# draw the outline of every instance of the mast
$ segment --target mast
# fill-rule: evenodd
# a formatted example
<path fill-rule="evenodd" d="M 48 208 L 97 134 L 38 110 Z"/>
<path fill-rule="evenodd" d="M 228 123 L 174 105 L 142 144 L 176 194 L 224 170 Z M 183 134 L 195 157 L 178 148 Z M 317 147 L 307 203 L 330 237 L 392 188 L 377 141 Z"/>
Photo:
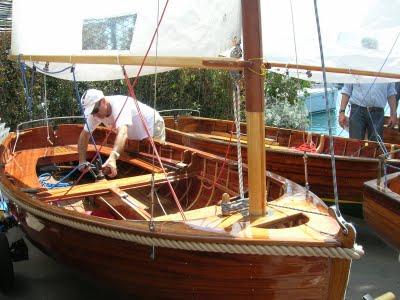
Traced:
<path fill-rule="evenodd" d="M 244 55 L 244 61 L 252 61 L 252 66 L 244 69 L 246 105 L 247 132 L 248 138 L 248 162 L 249 210 L 250 216 L 258 216 L 265 215 L 266 211 L 265 151 L 264 142 L 265 135 L 264 108 L 264 77 L 261 73 L 261 68 L 263 61 L 262 42 L 261 9 L 259 0 L 242 0 L 243 45 Z"/>

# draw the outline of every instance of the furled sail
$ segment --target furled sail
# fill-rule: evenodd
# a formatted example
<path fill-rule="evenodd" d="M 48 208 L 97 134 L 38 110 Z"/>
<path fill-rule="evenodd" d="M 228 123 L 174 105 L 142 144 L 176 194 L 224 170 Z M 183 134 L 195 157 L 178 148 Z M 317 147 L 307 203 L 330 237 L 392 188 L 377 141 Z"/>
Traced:
<path fill-rule="evenodd" d="M 13 0 L 12 39 L 11 55 L 23 55 L 28 65 L 29 55 L 62 56 L 115 56 L 117 62 L 120 55 L 144 56 L 149 46 L 166 1 L 132 0 L 87 0 L 83 1 L 75 0 L 64 1 L 42 0 L 29 1 Z M 215 0 L 208 1 L 188 0 L 170 0 L 158 32 L 158 40 L 153 43 L 149 56 L 170 57 L 216 57 L 231 47 L 234 39 L 241 36 L 241 18 L 240 1 L 236 0 L 225 1 Z M 117 65 L 93 64 L 77 64 L 75 68 L 77 80 L 82 81 L 107 80 L 123 78 L 121 68 Z M 35 65 L 41 68 L 47 67 L 49 71 L 57 71 L 72 64 L 50 62 L 46 67 L 46 61 L 35 61 Z M 128 66 L 127 71 L 130 77 L 137 75 L 139 66 Z M 147 66 L 142 70 L 141 75 L 155 73 L 155 66 Z M 72 76 L 67 71 L 53 76 L 71 80 Z M 172 69 L 159 67 L 157 73 Z"/>
<path fill-rule="evenodd" d="M 378 0 L 355 1 L 349 0 L 337 0 L 335 1 L 318 1 L 319 20 L 321 30 L 325 61 L 327 67 L 346 69 L 350 71 L 355 69 L 376 72 L 399 73 L 400 67 L 400 41 L 397 40 L 400 33 L 400 1 Z M 314 0 L 261 0 L 264 61 L 313 66 L 321 66 L 318 37 L 314 7 Z M 372 77 L 327 73 L 327 79 L 331 82 L 370 82 L 376 79 Z M 303 70 L 299 70 L 299 78 L 315 81 L 322 81 L 321 72 Z M 282 67 L 278 71 L 285 74 L 288 70 L 291 76 L 297 76 L 297 68 L 289 69 Z M 385 79 L 381 78 L 376 81 L 395 81 L 395 79 Z"/>

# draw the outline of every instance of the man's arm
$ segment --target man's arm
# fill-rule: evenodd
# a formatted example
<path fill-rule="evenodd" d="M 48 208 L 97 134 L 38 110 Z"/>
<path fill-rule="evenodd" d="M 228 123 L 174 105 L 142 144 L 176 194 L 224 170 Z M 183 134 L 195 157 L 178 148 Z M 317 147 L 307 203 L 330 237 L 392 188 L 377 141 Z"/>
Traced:
<path fill-rule="evenodd" d="M 343 92 L 340 106 L 339 119 L 339 123 L 342 128 L 344 128 L 348 126 L 348 119 L 345 114 L 345 110 L 348 104 L 350 96 L 344 93 Z"/>
<path fill-rule="evenodd" d="M 127 125 L 123 125 L 117 129 L 117 135 L 114 144 L 113 150 L 110 155 L 106 162 L 104 163 L 102 167 L 108 175 L 110 177 L 115 177 L 117 174 L 117 170 L 116 161 L 119 157 L 121 152 L 123 151 L 127 138 L 127 133 L 128 129 Z"/>
<path fill-rule="evenodd" d="M 114 144 L 113 151 L 116 151 L 118 154 L 122 152 L 124 148 L 127 138 L 128 127 L 127 125 L 123 125 L 117 129 L 117 135 Z"/>
<path fill-rule="evenodd" d="M 388 102 L 390 109 L 390 116 L 388 124 L 389 127 L 394 127 L 397 123 L 397 106 L 396 95 L 393 95 L 388 98 Z"/>
<path fill-rule="evenodd" d="M 78 140 L 78 148 L 79 160 L 79 164 L 85 163 L 86 161 L 86 153 L 90 136 L 89 132 L 82 130 Z"/>

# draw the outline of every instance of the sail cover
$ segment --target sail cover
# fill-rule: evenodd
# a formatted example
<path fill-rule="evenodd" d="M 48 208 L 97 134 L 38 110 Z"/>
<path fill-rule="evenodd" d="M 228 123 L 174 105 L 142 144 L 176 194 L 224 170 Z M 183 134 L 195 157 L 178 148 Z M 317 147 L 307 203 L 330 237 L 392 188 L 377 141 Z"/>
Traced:
<path fill-rule="evenodd" d="M 399 73 L 400 67 L 400 40 L 396 40 L 400 33 L 400 1 L 392 0 L 366 0 L 362 1 L 348 0 L 337 0 L 335 1 L 318 1 L 318 9 L 325 63 L 327 67 L 343 68 L 349 70 L 354 69 L 378 72 Z M 261 0 L 264 61 L 304 65 L 321 66 L 319 46 L 314 6 L 314 0 Z M 327 73 L 327 77 L 329 82 L 350 82 L 393 81 L 395 79 L 383 79 L 372 77 Z M 301 70 L 299 74 L 299 78 L 320 82 L 322 78 L 321 72 Z M 283 73 L 289 72 L 291 76 L 297 76 L 297 70 L 283 68 L 274 70 Z"/>
<path fill-rule="evenodd" d="M 40 0 L 31 1 L 23 0 L 14 0 L 12 20 L 12 55 L 23 55 L 27 61 L 30 55 L 44 55 L 48 56 L 61 55 L 73 56 L 96 55 L 128 55 L 143 56 L 149 46 L 166 1 L 146 0 L 70 0 L 66 1 Z M 241 38 L 241 12 L 239 0 L 222 1 L 218 0 L 203 1 L 193 0 L 170 0 L 158 33 L 158 39 L 153 44 L 148 56 L 189 57 L 216 57 L 231 47 L 233 40 Z M 75 70 L 78 81 L 110 80 L 124 78 L 119 65 L 84 64 L 75 64 Z M 46 66 L 51 73 L 72 65 L 67 63 L 50 63 Z M 139 66 L 126 66 L 129 77 L 136 76 Z M 72 80 L 72 75 L 68 72 L 63 72 L 52 76 Z M 156 73 L 155 66 L 142 69 L 141 75 Z M 45 68 L 45 62 L 34 62 L 40 68 Z M 163 72 L 172 68 L 159 68 L 156 72 Z"/>

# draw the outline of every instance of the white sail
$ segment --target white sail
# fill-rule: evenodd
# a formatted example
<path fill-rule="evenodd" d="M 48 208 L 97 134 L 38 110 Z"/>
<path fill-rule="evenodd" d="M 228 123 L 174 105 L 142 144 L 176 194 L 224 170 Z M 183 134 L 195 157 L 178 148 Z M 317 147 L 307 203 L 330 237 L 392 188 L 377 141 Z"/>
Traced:
<path fill-rule="evenodd" d="M 35 0 L 13 0 L 13 13 L 12 55 L 62 55 L 66 56 L 83 55 L 144 55 L 156 28 L 157 16 L 162 11 L 166 0 L 117 0 L 111 1 L 101 0 L 69 1 Z M 375 72 L 398 73 L 400 69 L 400 43 L 397 39 L 400 32 L 400 1 L 384 0 L 343 0 L 331 1 L 318 1 L 323 48 L 326 67 Z M 159 30 L 157 53 L 155 42 L 148 55 L 163 57 L 216 57 L 221 53 L 228 53 L 233 39 L 241 34 L 241 15 L 240 0 L 210 0 L 206 1 L 188 0 L 170 0 L 163 20 Z M 313 0 L 261 0 L 264 61 L 269 62 L 315 66 L 321 66 L 319 46 Z M 105 80 L 122 78 L 121 67 L 109 65 L 76 64 L 77 79 L 81 81 L 86 80 Z M 378 78 L 367 76 L 327 73 L 328 82 L 351 82 L 394 81 L 394 79 Z M 313 81 L 322 81 L 322 73 L 317 71 L 296 70 L 283 67 L 274 71 Z M 71 64 L 50 63 L 50 71 L 58 70 Z M 136 76 L 138 66 L 128 66 L 129 76 Z M 155 73 L 154 67 L 145 67 L 141 75 Z M 66 79 L 73 79 L 70 73 L 61 73 L 54 76 Z M 35 62 L 39 67 L 44 67 L 44 62 Z M 159 68 L 158 73 L 172 68 Z"/>
<path fill-rule="evenodd" d="M 349 70 L 355 69 L 376 72 L 399 73 L 400 67 L 400 43 L 397 39 L 400 32 L 400 0 L 366 0 L 362 1 L 348 0 L 341 0 L 331 1 L 318 1 L 319 18 L 326 67 L 343 68 Z M 321 66 L 319 46 L 313 0 L 262 0 L 263 53 L 265 61 L 304 65 Z M 359 76 L 327 73 L 328 82 L 372 82 L 376 77 Z M 312 71 L 312 73 L 301 70 L 299 74 L 300 78 L 315 81 L 322 81 L 321 72 Z M 297 70 L 289 70 L 291 76 L 297 76 Z M 394 79 L 385 79 L 381 78 L 376 81 L 394 81 Z M 285 73 L 287 68 L 281 68 L 278 72 Z M 291 13 L 291 4 L 293 11 L 293 19 Z"/>
<path fill-rule="evenodd" d="M 72 56 L 77 55 L 113 55 L 117 56 L 126 54 L 140 56 L 145 54 L 156 28 L 157 16 L 161 16 L 166 0 L 144 0 L 87 0 L 83 1 L 77 0 L 62 1 L 46 0 L 13 0 L 12 37 L 11 55 L 45 55 L 49 56 L 60 55 Z M 233 39 L 241 36 L 241 18 L 240 1 L 236 0 L 223 1 L 217 0 L 206 1 L 190 0 L 181 1 L 177 0 L 170 0 L 159 30 L 158 41 L 154 42 L 149 55 L 156 56 L 156 50 L 158 56 L 199 57 L 216 57 L 231 47 Z M 97 80 L 106 80 L 123 78 L 120 67 L 116 65 L 110 65 L 76 64 L 76 73 L 78 81 Z M 71 65 L 67 63 L 49 63 L 49 71 L 56 71 Z M 130 66 L 126 68 L 131 77 L 137 74 L 138 66 Z M 72 74 L 64 72 L 53 76 L 65 79 L 72 80 Z M 142 75 L 156 72 L 154 67 L 145 67 L 141 73 Z M 43 68 L 46 62 L 34 62 L 37 66 Z M 159 73 L 172 68 L 158 68 Z"/>

